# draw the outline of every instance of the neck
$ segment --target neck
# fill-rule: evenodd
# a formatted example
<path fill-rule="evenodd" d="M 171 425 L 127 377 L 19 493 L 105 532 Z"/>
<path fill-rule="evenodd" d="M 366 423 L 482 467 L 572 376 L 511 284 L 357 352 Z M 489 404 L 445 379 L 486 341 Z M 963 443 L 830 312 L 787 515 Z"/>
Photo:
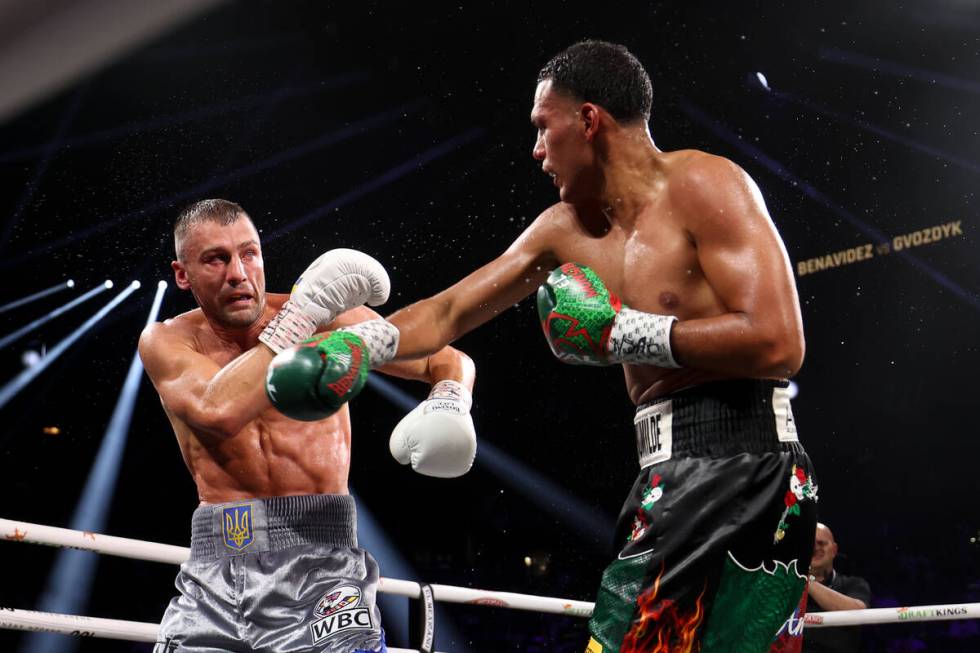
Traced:
<path fill-rule="evenodd" d="M 221 341 L 237 347 L 243 351 L 250 349 L 258 343 L 258 336 L 269 322 L 276 310 L 266 301 L 263 311 L 253 323 L 247 326 L 235 327 L 222 324 L 205 315 L 206 319 L 211 330 Z"/>
<path fill-rule="evenodd" d="M 595 203 L 610 224 L 616 224 L 631 229 L 641 211 L 660 194 L 663 184 L 663 171 L 658 149 L 645 127 L 620 127 L 605 136 L 599 148 L 600 171 L 601 181 Z"/>

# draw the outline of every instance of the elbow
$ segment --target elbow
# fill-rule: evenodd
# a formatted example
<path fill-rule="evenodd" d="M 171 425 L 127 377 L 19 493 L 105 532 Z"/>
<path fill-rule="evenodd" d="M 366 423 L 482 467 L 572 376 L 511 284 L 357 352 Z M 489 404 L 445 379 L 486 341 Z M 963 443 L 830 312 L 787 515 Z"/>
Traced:
<path fill-rule="evenodd" d="M 204 404 L 198 409 L 191 422 L 196 429 L 207 433 L 219 439 L 229 439 L 241 431 L 245 425 L 239 417 L 230 410 L 217 406 Z"/>
<path fill-rule="evenodd" d="M 801 368 L 805 352 L 805 347 L 802 335 L 790 334 L 774 334 L 763 339 L 758 348 L 759 354 L 757 375 L 766 378 L 789 378 L 795 376 Z"/>

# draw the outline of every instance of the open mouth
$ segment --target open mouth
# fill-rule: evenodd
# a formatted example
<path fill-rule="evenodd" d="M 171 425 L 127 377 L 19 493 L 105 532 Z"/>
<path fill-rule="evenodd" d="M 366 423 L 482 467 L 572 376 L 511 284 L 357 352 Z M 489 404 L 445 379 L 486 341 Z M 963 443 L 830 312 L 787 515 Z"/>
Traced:
<path fill-rule="evenodd" d="M 232 293 L 226 300 L 226 304 L 230 306 L 244 306 L 250 304 L 254 299 L 253 295 L 246 293 Z"/>

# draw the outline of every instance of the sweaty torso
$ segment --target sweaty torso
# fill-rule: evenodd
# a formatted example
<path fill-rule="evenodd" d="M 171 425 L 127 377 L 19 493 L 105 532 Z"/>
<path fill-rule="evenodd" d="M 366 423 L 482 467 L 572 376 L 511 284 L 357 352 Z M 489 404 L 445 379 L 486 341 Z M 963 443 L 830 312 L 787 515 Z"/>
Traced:
<path fill-rule="evenodd" d="M 270 406 L 234 436 L 222 438 L 192 428 L 168 410 L 167 414 L 175 431 L 183 458 L 197 486 L 201 503 L 218 503 L 257 497 L 310 494 L 346 494 L 350 458 L 351 434 L 349 409 L 345 406 L 331 417 L 317 422 L 301 422 L 289 419 Z M 223 367 L 243 353 L 241 349 L 218 338 L 209 327 L 199 309 L 170 320 L 170 326 L 178 329 L 194 349 Z"/>
<path fill-rule="evenodd" d="M 682 320 L 715 316 L 727 311 L 707 280 L 699 264 L 696 247 L 681 212 L 672 204 L 669 189 L 672 171 L 689 157 L 704 155 L 693 151 L 662 153 L 664 174 L 653 189 L 650 200 L 631 220 L 611 221 L 601 214 L 580 214 L 570 204 L 562 204 L 554 217 L 560 224 L 552 241 L 554 254 L 561 263 L 574 262 L 589 266 L 597 272 L 607 286 L 629 307 L 646 312 L 672 315 Z M 727 377 L 720 374 L 682 368 L 668 369 L 645 365 L 624 365 L 625 379 L 630 398 L 636 405 L 693 385 Z"/>

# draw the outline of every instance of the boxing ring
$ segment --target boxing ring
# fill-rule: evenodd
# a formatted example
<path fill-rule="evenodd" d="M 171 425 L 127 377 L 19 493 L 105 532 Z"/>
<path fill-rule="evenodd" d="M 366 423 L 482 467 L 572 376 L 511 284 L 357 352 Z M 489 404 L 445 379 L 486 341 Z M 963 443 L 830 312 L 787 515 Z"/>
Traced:
<path fill-rule="evenodd" d="M 433 603 L 437 601 L 530 611 L 586 618 L 590 617 L 595 604 L 586 601 L 416 582 L 381 577 L 378 591 L 422 601 L 420 649 L 388 648 L 393 653 L 431 653 L 434 634 Z M 90 551 L 101 554 L 179 565 L 189 557 L 189 548 L 10 520 L 0 518 L 0 534 L 8 541 Z M 159 624 L 25 610 L 0 606 L 0 628 L 6 629 L 60 633 L 71 636 L 104 638 L 143 642 L 156 642 Z M 808 628 L 955 620 L 980 618 L 980 603 L 959 603 L 813 613 L 805 615 L 802 626 Z"/>

